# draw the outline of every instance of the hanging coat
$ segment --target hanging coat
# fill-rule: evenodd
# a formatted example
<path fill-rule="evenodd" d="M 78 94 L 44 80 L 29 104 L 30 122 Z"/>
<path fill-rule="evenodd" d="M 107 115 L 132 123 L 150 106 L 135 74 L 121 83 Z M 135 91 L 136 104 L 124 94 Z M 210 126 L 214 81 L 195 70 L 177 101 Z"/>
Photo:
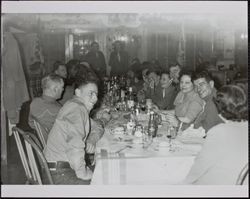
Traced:
<path fill-rule="evenodd" d="M 3 85 L 3 100 L 4 108 L 7 112 L 8 118 L 11 123 L 15 124 L 19 122 L 19 112 L 23 103 L 29 100 L 29 95 L 26 81 L 22 65 L 19 49 L 18 45 L 16 40 L 10 32 L 6 32 L 4 35 L 4 41 L 2 61 L 3 79 L 2 81 Z"/>

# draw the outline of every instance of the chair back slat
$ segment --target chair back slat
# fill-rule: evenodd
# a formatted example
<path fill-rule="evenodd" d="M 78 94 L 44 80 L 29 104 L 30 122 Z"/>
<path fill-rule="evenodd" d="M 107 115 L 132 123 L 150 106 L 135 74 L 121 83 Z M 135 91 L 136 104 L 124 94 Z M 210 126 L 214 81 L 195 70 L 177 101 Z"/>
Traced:
<path fill-rule="evenodd" d="M 51 175 L 45 158 L 40 146 L 39 147 L 34 139 L 33 140 L 34 136 L 29 132 L 25 132 L 17 127 L 13 127 L 13 131 L 18 145 L 19 154 L 20 154 L 25 171 L 28 181 L 33 184 L 43 184 L 40 173 L 39 174 L 38 163 L 39 163 L 42 169 L 44 169 L 49 184 L 53 184 L 52 176 Z M 23 137 L 26 149 L 27 155 L 25 154 L 23 149 L 23 145 L 21 142 L 19 134 Z M 37 161 L 33 151 L 35 151 L 37 156 L 39 160 Z"/>
<path fill-rule="evenodd" d="M 43 148 L 40 141 L 37 137 L 36 135 L 30 133 L 29 135 L 35 143 L 36 145 L 37 143 L 37 145 L 40 149 L 42 152 Z"/>
<path fill-rule="evenodd" d="M 47 137 L 48 131 L 47 133 L 47 129 L 43 128 L 37 119 L 33 117 L 32 119 L 34 123 L 34 125 L 36 129 L 40 142 L 41 141 L 43 149 L 46 145 Z"/>
<path fill-rule="evenodd" d="M 15 130 L 13 130 L 13 132 L 17 146 L 20 157 L 23 165 L 24 169 L 27 179 L 30 179 L 32 177 L 31 173 L 27 159 L 27 157 L 24 151 L 23 145 L 20 139 L 20 137 L 17 131 Z"/>
<path fill-rule="evenodd" d="M 247 176 L 248 174 L 249 176 L 249 171 L 248 164 L 250 163 L 247 163 L 242 169 L 237 179 L 236 184 L 237 185 L 243 185 L 245 180 Z"/>
<path fill-rule="evenodd" d="M 42 184 L 41 178 L 38 170 L 38 166 L 37 166 L 33 151 L 32 152 L 32 148 L 30 144 L 25 140 L 25 143 L 29 159 L 29 161 L 32 173 L 33 176 L 35 181 L 39 183 L 37 184 Z"/>

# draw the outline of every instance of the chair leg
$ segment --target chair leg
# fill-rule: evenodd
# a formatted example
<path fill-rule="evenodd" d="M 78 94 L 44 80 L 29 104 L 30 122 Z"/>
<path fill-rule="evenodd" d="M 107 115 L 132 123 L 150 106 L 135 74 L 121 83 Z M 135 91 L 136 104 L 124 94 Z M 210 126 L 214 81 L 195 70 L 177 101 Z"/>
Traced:
<path fill-rule="evenodd" d="M 12 133 L 14 134 L 16 142 L 18 149 L 19 154 L 24 168 L 27 178 L 30 178 L 31 177 L 31 173 L 29 169 L 28 162 L 27 164 L 27 159 L 24 152 L 21 142 L 20 138 L 17 132 Z"/>
<path fill-rule="evenodd" d="M 31 147 L 30 144 L 25 141 L 27 152 L 28 150 L 28 155 L 30 163 L 31 169 L 33 176 L 34 181 L 38 181 L 39 184 L 42 184 L 41 178 L 37 167 L 33 152 Z"/>

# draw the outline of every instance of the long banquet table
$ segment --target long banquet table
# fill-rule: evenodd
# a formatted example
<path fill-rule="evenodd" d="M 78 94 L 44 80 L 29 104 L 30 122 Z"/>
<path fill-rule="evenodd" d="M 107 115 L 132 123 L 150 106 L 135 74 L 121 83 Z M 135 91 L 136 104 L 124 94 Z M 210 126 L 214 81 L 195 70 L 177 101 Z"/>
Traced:
<path fill-rule="evenodd" d="M 91 184 L 95 185 L 169 185 L 178 184 L 182 182 L 189 171 L 193 163 L 195 157 L 202 147 L 203 139 L 193 140 L 182 139 L 181 136 L 177 136 L 176 139 L 172 140 L 172 144 L 174 151 L 169 151 L 169 144 L 166 134 L 167 124 L 163 123 L 158 129 L 157 136 L 145 147 L 140 139 L 132 135 L 120 134 L 115 134 L 114 131 L 115 127 L 124 125 L 128 122 L 126 113 L 119 113 L 118 119 L 112 119 L 105 128 L 105 133 L 98 143 L 96 153 L 96 165 Z M 138 122 L 144 126 L 147 125 L 147 120 L 142 120 Z"/>

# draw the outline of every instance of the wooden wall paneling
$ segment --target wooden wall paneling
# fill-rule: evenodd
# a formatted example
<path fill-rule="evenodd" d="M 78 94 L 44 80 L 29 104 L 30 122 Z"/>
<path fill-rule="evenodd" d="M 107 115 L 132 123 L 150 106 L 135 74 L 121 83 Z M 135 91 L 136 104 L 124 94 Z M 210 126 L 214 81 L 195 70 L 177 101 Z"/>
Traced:
<path fill-rule="evenodd" d="M 46 68 L 48 73 L 53 71 L 53 65 L 55 61 L 60 61 L 65 62 L 65 34 L 63 33 L 45 33 L 41 34 L 41 41 L 44 55 L 45 63 Z"/>
<path fill-rule="evenodd" d="M 167 53 L 167 34 L 158 34 L 158 39 L 157 44 L 158 42 L 158 48 L 157 53 L 158 51 L 157 57 L 158 61 L 159 61 L 162 68 L 166 68 L 167 58 L 168 54 Z"/>
<path fill-rule="evenodd" d="M 248 44 L 247 31 L 243 30 L 237 30 L 235 33 L 235 63 L 238 67 L 239 65 L 240 70 L 245 71 L 247 71 L 248 67 Z M 247 74 L 243 74 L 246 75 L 247 77 Z"/>
<path fill-rule="evenodd" d="M 172 63 L 176 61 L 177 54 L 178 50 L 178 40 L 176 36 L 176 34 L 171 32 L 171 33 L 168 34 L 168 44 L 167 48 L 168 46 L 167 52 L 168 50 L 168 66 Z"/>
<path fill-rule="evenodd" d="M 156 56 L 156 34 L 154 33 L 150 33 L 147 38 L 148 42 L 146 43 L 148 44 L 147 47 L 147 61 L 151 61 L 151 60 L 156 58 L 157 54 Z"/>
<path fill-rule="evenodd" d="M 194 56 L 195 56 L 194 53 L 194 35 L 192 33 L 188 33 L 187 35 L 186 33 L 186 43 L 185 47 L 186 47 L 185 51 L 186 55 L 186 68 L 190 70 L 194 70 L 195 69 Z"/>
<path fill-rule="evenodd" d="M 142 63 L 143 62 L 147 60 L 148 50 L 148 33 L 147 29 L 144 28 L 142 31 L 142 42 L 141 51 L 141 55 L 140 59 Z"/>

